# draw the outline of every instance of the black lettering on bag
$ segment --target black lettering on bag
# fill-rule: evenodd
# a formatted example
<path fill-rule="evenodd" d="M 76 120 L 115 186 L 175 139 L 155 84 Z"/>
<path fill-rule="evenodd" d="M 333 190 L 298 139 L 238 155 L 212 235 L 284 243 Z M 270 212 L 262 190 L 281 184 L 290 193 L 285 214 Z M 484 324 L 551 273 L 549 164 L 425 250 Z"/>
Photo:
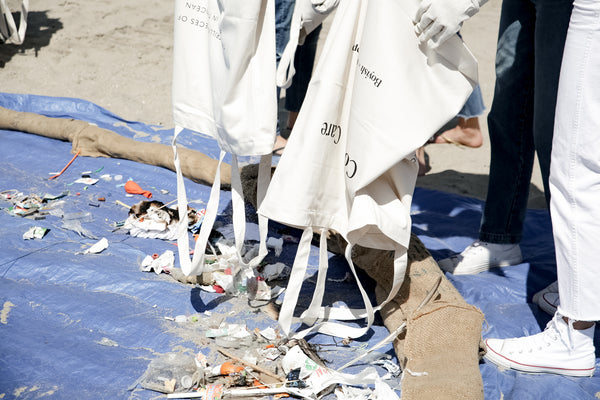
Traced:
<path fill-rule="evenodd" d="M 321 134 L 325 136 L 330 136 L 333 140 L 333 144 L 338 144 L 341 138 L 342 133 L 341 128 L 340 126 L 335 124 L 331 123 L 324 122 L 321 129 Z"/>
<path fill-rule="evenodd" d="M 345 164 L 346 176 L 351 179 L 356 175 L 357 169 L 357 165 L 356 161 L 352 160 L 347 152 L 345 155 Z"/>

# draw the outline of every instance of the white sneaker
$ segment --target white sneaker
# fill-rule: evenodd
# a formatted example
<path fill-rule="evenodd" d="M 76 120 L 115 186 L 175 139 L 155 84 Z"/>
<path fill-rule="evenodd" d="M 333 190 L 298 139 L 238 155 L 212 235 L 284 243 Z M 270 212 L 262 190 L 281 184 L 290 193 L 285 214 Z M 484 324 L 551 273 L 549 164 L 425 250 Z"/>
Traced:
<path fill-rule="evenodd" d="M 503 267 L 522 263 L 522 256 L 519 244 L 497 244 L 480 241 L 476 241 L 468 247 L 461 253 L 439 261 L 438 264 L 442 270 L 458 275 L 476 274 L 494 267 Z"/>
<path fill-rule="evenodd" d="M 536 304 L 544 311 L 550 315 L 554 315 L 560 302 L 559 299 L 558 284 L 557 280 L 537 293 L 535 293 L 531 301 Z"/>
<path fill-rule="evenodd" d="M 551 373 L 572 376 L 588 377 L 593 376 L 595 367 L 595 348 L 593 342 L 594 331 L 595 325 L 585 330 L 575 330 L 572 325 L 565 322 L 560 314 L 556 313 L 554 317 L 548 324 L 544 331 L 535 335 L 512 339 L 486 339 L 487 352 L 484 358 L 498 366 L 528 373 Z"/>

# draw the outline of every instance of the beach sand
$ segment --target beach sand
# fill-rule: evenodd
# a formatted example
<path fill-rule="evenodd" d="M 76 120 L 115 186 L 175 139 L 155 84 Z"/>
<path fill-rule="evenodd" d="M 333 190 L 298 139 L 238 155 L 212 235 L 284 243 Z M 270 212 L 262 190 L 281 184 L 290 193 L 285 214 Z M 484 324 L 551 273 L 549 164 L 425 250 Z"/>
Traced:
<path fill-rule="evenodd" d="M 128 120 L 172 128 L 171 95 L 174 2 L 154 0 L 131 0 L 124 2 L 105 0 L 30 0 L 26 40 L 21 46 L 0 44 L 0 88 L 2 92 L 78 98 L 93 102 Z M 486 112 L 480 119 L 484 137 L 484 146 L 475 149 L 449 144 L 433 144 L 426 147 L 432 169 L 428 174 L 418 179 L 417 186 L 449 192 L 485 200 L 489 163 L 489 142 L 487 134 Z M 490 107 L 494 88 L 494 61 L 501 0 L 490 0 L 477 15 L 465 23 L 461 32 L 465 41 L 479 62 L 480 83 L 486 106 Z M 545 207 L 541 178 L 536 161 L 532 182 L 529 206 L 533 208 Z M 13 11 L 18 11 L 19 0 L 11 0 L 7 2 Z M 324 29 L 321 40 L 325 39 L 328 30 Z M 329 17 L 325 27 L 332 21 Z"/>

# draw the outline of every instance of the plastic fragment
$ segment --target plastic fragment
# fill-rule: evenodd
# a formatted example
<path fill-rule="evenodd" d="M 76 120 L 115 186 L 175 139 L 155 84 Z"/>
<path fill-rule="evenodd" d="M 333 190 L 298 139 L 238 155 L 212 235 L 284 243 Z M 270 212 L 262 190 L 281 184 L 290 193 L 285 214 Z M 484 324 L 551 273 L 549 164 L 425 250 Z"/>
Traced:
<path fill-rule="evenodd" d="M 45 228 L 35 226 L 30 228 L 23 234 L 23 239 L 27 240 L 32 239 L 40 239 L 44 237 L 48 230 L 49 229 Z"/>
<path fill-rule="evenodd" d="M 106 238 L 102 238 L 97 242 L 93 245 L 84 251 L 84 254 L 96 254 L 101 252 L 107 248 L 109 244 L 108 240 Z"/>

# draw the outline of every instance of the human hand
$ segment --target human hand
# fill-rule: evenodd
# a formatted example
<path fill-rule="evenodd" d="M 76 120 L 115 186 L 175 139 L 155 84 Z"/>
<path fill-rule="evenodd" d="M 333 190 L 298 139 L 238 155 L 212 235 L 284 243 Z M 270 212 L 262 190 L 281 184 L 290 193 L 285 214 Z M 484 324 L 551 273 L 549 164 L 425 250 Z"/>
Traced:
<path fill-rule="evenodd" d="M 322 13 L 330 13 L 334 8 L 338 6 L 340 0 L 311 0 L 314 9 L 319 12 Z"/>
<path fill-rule="evenodd" d="M 479 0 L 422 0 L 414 19 L 415 25 L 415 31 L 421 44 L 426 42 L 430 48 L 436 48 L 459 31 L 463 22 L 478 12 L 480 7 Z"/>

